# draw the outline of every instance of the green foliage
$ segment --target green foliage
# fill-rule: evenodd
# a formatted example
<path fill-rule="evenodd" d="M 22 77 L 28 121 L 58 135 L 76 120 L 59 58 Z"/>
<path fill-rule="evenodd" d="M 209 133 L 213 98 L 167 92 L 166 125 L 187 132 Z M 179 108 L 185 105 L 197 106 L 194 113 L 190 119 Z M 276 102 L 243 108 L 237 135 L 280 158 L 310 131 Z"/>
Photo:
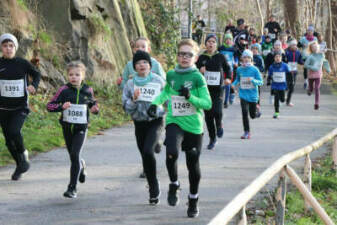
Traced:
<path fill-rule="evenodd" d="M 38 35 L 39 39 L 45 44 L 48 45 L 52 44 L 53 40 L 51 36 L 52 35 L 50 35 L 45 31 L 39 31 L 37 35 Z"/>
<path fill-rule="evenodd" d="M 27 118 L 23 127 L 22 132 L 26 148 L 34 155 L 38 153 L 47 151 L 55 147 L 59 147 L 64 145 L 64 140 L 62 134 L 62 130 L 59 121 L 60 113 L 49 113 L 46 109 L 46 105 L 51 96 L 38 95 L 30 96 L 30 104 L 31 112 Z M 94 88 L 96 95 L 100 107 L 100 111 L 99 115 L 91 115 L 90 119 L 91 119 L 89 126 L 89 135 L 95 135 L 103 129 L 109 128 L 115 125 L 120 125 L 130 120 L 123 111 L 121 105 L 121 92 L 113 88 L 106 89 L 105 87 L 99 87 L 97 84 Z M 0 138 L 0 166 L 3 166 L 13 161 L 5 145 L 3 136 L 1 131 Z"/>
<path fill-rule="evenodd" d="M 27 2 L 26 4 L 25 0 L 16 0 L 17 3 L 21 8 L 22 9 L 26 11 L 28 11 Z"/>
<path fill-rule="evenodd" d="M 164 54 L 166 59 L 167 69 L 173 68 L 175 66 L 176 62 L 177 44 L 180 38 L 180 23 L 177 18 L 178 9 L 174 8 L 168 0 L 166 2 L 154 0 L 140 0 L 139 3 L 141 7 L 142 14 L 146 28 L 150 38 L 152 46 L 153 51 L 155 55 Z"/>
<path fill-rule="evenodd" d="M 112 31 L 110 27 L 106 23 L 100 14 L 92 14 L 88 19 L 89 28 L 91 33 L 95 36 L 100 35 L 98 34 L 103 34 L 106 40 L 108 40 L 112 35 Z"/>

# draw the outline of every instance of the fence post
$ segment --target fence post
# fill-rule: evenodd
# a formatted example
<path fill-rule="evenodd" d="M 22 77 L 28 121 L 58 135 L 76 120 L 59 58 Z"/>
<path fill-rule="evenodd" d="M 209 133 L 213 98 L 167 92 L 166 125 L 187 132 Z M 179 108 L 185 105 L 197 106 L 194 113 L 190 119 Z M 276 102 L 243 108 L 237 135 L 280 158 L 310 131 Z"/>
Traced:
<path fill-rule="evenodd" d="M 240 225 L 246 225 L 248 224 L 247 219 L 246 210 L 246 206 L 244 206 L 240 211 L 239 213 L 238 222 L 237 224 Z"/>
<path fill-rule="evenodd" d="M 275 224 L 278 225 L 284 225 L 285 210 L 286 202 L 286 191 L 287 193 L 286 186 L 286 181 L 285 172 L 283 168 L 280 172 L 279 176 L 278 185 L 275 198 L 276 200 L 276 215 Z"/>
<path fill-rule="evenodd" d="M 335 136 L 333 140 L 332 154 L 333 162 L 333 168 L 336 172 L 336 177 L 337 175 L 337 136 Z"/>
<path fill-rule="evenodd" d="M 311 192 L 312 190 L 312 165 L 311 161 L 310 156 L 311 155 L 307 154 L 305 159 L 304 172 L 303 182 L 306 186 L 309 191 Z M 312 209 L 312 208 L 309 202 L 305 199 L 305 210 L 308 211 Z"/>

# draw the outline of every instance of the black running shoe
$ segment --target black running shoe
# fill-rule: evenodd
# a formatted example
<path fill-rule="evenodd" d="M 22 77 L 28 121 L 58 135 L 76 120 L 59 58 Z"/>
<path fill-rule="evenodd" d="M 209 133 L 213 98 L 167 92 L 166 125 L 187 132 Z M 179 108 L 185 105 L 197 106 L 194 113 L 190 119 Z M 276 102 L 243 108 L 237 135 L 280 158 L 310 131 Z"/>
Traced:
<path fill-rule="evenodd" d="M 22 154 L 19 155 L 19 163 L 18 168 L 22 174 L 23 173 L 24 173 L 28 171 L 30 167 L 28 152 L 26 149 Z"/>
<path fill-rule="evenodd" d="M 86 165 L 84 160 L 82 159 L 81 158 L 81 163 L 82 167 L 79 178 L 79 182 L 81 183 L 85 183 L 86 175 L 87 177 L 86 169 Z"/>
<path fill-rule="evenodd" d="M 199 213 L 198 202 L 198 198 L 194 199 L 193 199 L 189 197 L 188 200 L 188 206 L 187 213 L 188 217 L 193 218 L 198 217 Z"/>
<path fill-rule="evenodd" d="M 172 206 L 176 206 L 179 202 L 179 198 L 178 193 L 180 189 L 180 184 L 178 185 L 174 184 L 170 183 L 172 184 L 169 184 L 169 188 L 167 200 L 169 205 Z"/>
<path fill-rule="evenodd" d="M 17 166 L 14 172 L 11 177 L 11 179 L 17 181 L 15 180 L 19 180 L 22 176 L 22 174 L 18 168 Z"/>
<path fill-rule="evenodd" d="M 161 151 L 162 144 L 161 143 L 157 143 L 154 150 L 155 153 L 159 154 Z"/>
<path fill-rule="evenodd" d="M 71 198 L 76 198 L 77 196 L 77 194 L 76 187 L 71 185 L 68 185 L 68 188 L 66 192 L 63 193 L 64 197 Z"/>
<path fill-rule="evenodd" d="M 150 188 L 149 191 L 150 196 L 149 200 L 149 204 L 151 205 L 155 205 L 159 204 L 160 200 L 159 202 L 160 193 L 161 195 L 160 189 L 159 182 L 154 188 Z"/>

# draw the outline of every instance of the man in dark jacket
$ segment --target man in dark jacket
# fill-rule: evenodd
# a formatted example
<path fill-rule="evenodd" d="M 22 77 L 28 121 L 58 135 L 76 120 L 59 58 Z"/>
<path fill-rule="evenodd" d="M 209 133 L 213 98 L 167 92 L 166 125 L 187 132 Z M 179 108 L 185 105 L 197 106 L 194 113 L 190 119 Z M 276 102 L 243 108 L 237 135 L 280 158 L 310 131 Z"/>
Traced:
<path fill-rule="evenodd" d="M 277 40 L 278 36 L 281 31 L 281 28 L 278 22 L 275 21 L 275 17 L 276 16 L 272 15 L 271 16 L 268 23 L 266 23 L 264 28 L 267 28 L 269 32 L 269 33 L 272 37 L 272 41 L 275 42 Z"/>

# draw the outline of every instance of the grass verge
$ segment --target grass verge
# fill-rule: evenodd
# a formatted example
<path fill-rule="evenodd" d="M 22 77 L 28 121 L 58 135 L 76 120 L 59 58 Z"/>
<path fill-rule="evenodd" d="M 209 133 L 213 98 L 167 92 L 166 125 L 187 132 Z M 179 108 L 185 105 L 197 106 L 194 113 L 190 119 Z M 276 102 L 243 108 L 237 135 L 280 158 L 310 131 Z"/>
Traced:
<path fill-rule="evenodd" d="M 40 152 L 45 152 L 51 150 L 52 148 L 59 147 L 64 145 L 64 140 L 62 134 L 62 130 L 59 121 L 60 113 L 48 113 L 45 106 L 52 96 L 47 96 L 40 94 L 34 96 L 30 96 L 30 104 L 31 112 L 25 122 L 22 132 L 24 139 L 25 146 L 33 156 L 34 155 Z M 123 111 L 121 103 L 121 92 L 115 87 L 108 87 L 96 89 L 94 86 L 95 93 L 99 103 L 100 108 L 100 112 L 97 116 L 92 114 L 90 117 L 89 132 L 88 131 L 89 136 L 99 134 L 102 130 L 110 128 L 117 125 L 121 125 L 130 120 L 128 116 Z M 4 166 L 13 162 L 13 161 L 6 147 L 4 139 L 1 131 L 0 138 L 0 166 Z"/>

